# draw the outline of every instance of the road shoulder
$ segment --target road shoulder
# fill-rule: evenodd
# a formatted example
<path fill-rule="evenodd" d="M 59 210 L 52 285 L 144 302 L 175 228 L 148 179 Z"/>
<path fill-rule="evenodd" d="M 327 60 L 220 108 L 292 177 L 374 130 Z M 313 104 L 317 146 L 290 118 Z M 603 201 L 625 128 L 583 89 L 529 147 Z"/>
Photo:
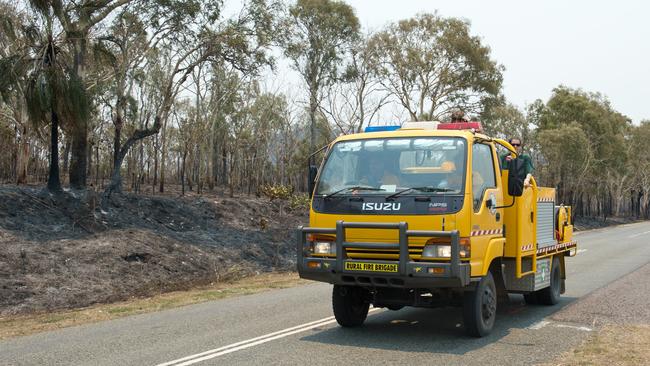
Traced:
<path fill-rule="evenodd" d="M 572 303 L 549 318 L 553 321 L 596 330 L 578 346 L 564 353 L 554 360 L 544 365 L 600 365 L 605 364 L 628 365 L 639 365 L 650 364 L 650 311 L 647 306 L 650 301 L 650 263 Z"/>

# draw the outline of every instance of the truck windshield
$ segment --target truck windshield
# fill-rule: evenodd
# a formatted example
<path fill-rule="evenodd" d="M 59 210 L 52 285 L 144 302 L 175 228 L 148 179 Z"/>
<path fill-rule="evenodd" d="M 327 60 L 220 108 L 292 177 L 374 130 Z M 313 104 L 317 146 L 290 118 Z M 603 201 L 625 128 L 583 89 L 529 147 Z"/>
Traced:
<path fill-rule="evenodd" d="M 331 149 L 319 178 L 316 194 L 321 196 L 360 194 L 383 195 L 392 195 L 403 190 L 403 195 L 416 194 L 458 194 L 463 193 L 467 144 L 465 139 L 454 137 L 414 137 L 412 138 L 392 138 L 343 141 L 336 143 Z"/>

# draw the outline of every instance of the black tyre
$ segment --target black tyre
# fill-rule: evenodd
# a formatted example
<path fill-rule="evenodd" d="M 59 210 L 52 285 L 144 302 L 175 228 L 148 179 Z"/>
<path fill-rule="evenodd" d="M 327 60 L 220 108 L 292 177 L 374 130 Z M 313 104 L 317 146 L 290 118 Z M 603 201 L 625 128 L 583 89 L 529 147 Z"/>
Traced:
<path fill-rule="evenodd" d="M 493 275 L 489 272 L 486 276 L 481 279 L 475 291 L 465 293 L 463 300 L 463 315 L 466 331 L 470 336 L 481 337 L 487 335 L 491 332 L 495 322 L 497 306 L 497 295 Z"/>
<path fill-rule="evenodd" d="M 558 257 L 554 257 L 552 263 L 551 271 L 550 286 L 541 290 L 537 291 L 537 298 L 540 303 L 546 305 L 554 305 L 558 303 L 560 299 L 562 286 L 561 272 L 560 267 L 560 262 Z"/>
<path fill-rule="evenodd" d="M 344 327 L 354 327 L 362 325 L 366 318 L 369 310 L 369 302 L 367 298 L 367 290 L 360 287 L 334 285 L 332 299 L 333 311 L 338 324 Z"/>

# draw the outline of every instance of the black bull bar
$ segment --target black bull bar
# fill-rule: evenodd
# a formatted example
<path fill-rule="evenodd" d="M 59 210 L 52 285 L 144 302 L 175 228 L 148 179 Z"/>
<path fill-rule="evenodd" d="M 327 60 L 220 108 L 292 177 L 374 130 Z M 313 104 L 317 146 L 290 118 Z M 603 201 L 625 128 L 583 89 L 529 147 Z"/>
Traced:
<path fill-rule="evenodd" d="M 354 222 L 336 221 L 336 228 L 297 227 L 297 266 L 300 277 L 313 280 L 338 284 L 367 286 L 416 288 L 421 287 L 466 287 L 470 282 L 470 265 L 466 262 L 461 264 L 460 253 L 459 232 L 455 230 L 451 231 L 438 231 L 408 230 L 408 223 L 404 222 L 394 223 Z M 409 254 L 408 239 L 412 237 L 450 238 L 451 246 L 450 260 L 445 262 L 420 262 L 412 261 Z M 399 243 L 351 242 L 346 241 L 346 229 L 366 229 L 399 230 Z M 335 235 L 336 258 L 309 256 L 307 244 L 307 234 L 320 234 Z M 347 252 L 347 248 L 364 249 L 375 249 L 382 250 L 389 249 L 399 249 L 399 257 L 398 262 L 387 260 L 349 259 Z M 346 270 L 346 262 L 352 262 L 359 263 L 368 263 L 392 265 L 397 264 L 397 272 L 368 271 L 360 270 Z"/>

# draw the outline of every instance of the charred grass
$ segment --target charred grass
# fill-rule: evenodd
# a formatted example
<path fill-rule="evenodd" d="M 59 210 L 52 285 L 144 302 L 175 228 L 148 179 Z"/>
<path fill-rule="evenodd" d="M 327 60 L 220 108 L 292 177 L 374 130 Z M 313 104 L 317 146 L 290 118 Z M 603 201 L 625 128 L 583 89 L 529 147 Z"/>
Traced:
<path fill-rule="evenodd" d="M 231 198 L 215 195 L 180 197 L 145 196 L 128 194 L 116 195 L 102 205 L 100 195 L 94 192 L 67 192 L 54 196 L 37 188 L 0 186 L 0 317 L 83 308 L 96 304 L 111 303 L 236 280 L 258 274 L 295 268 L 293 228 L 307 220 L 306 211 L 289 211 L 281 203 L 253 196 Z"/>

